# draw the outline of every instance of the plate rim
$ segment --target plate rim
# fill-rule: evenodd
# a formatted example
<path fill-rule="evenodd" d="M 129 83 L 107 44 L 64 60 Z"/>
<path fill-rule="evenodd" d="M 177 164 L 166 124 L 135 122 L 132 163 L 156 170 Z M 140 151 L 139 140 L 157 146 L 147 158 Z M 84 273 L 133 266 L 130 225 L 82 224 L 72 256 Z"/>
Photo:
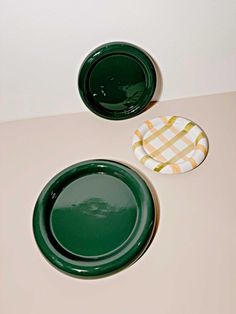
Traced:
<path fill-rule="evenodd" d="M 121 270 L 134 263 L 144 252 L 150 242 L 155 228 L 156 220 L 156 212 L 152 193 L 143 178 L 131 168 L 119 162 L 105 159 L 91 159 L 74 164 L 64 169 L 54 176 L 45 186 L 38 197 L 37 201 L 34 208 L 33 217 L 33 231 L 35 239 L 39 249 L 45 258 L 54 266 L 63 272 L 75 277 L 86 278 L 95 278 L 104 277 L 120 271 Z M 117 253 L 118 257 L 116 259 L 116 254 L 100 259 L 101 263 L 96 266 L 96 262 L 89 262 L 89 267 L 78 261 L 72 260 L 58 252 L 50 240 L 44 223 L 45 216 L 45 210 L 50 194 L 52 198 L 51 192 L 55 191 L 55 186 L 63 175 L 68 175 L 67 179 L 72 175 L 75 180 L 78 172 L 82 166 L 91 165 L 91 163 L 95 166 L 101 164 L 110 167 L 114 167 L 122 171 L 126 171 L 128 175 L 131 179 L 135 179 L 141 189 L 142 197 L 144 198 L 142 204 L 142 209 L 138 208 L 139 212 L 143 211 L 147 211 L 146 217 L 146 221 L 141 221 L 142 225 L 142 229 L 139 225 L 135 231 L 135 235 L 139 241 L 139 245 L 136 241 L 134 246 L 122 255 L 123 248 Z M 73 181 L 68 181 L 68 184 L 72 182 Z M 131 188 L 132 193 L 136 196 Z M 123 247 L 126 248 L 127 244 Z"/>

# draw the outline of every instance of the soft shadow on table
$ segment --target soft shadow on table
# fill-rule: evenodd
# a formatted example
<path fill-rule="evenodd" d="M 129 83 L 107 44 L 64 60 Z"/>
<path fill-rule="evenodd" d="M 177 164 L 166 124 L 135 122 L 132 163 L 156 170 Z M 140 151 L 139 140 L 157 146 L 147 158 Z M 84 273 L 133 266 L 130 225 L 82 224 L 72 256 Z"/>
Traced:
<path fill-rule="evenodd" d="M 120 162 L 133 170 L 140 175 L 141 179 L 142 177 L 143 179 L 147 185 L 152 195 L 153 200 L 155 209 L 155 219 L 153 231 L 152 235 L 147 245 L 144 249 L 142 253 L 138 258 L 138 259 L 133 262 L 135 262 L 140 259 L 150 246 L 152 242 L 156 235 L 158 229 L 160 218 L 160 205 L 158 197 L 156 191 L 154 187 L 150 181 L 140 170 L 136 168 L 132 165 L 122 161 L 116 161 Z"/>

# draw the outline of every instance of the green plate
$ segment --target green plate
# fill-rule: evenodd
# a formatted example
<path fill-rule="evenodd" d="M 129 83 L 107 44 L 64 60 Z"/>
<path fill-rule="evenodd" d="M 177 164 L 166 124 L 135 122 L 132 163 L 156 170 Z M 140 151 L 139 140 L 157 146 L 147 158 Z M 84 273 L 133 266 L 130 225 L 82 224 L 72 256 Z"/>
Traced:
<path fill-rule="evenodd" d="M 152 237 L 155 225 L 155 209 L 151 194 L 145 182 L 137 173 L 122 164 L 106 160 L 89 160 L 74 165 L 57 174 L 46 186 L 41 193 L 35 206 L 33 221 L 33 228 L 36 241 L 43 255 L 56 267 L 66 273 L 83 278 L 91 278 L 109 275 L 122 269 L 135 261 L 144 252 Z"/>
<path fill-rule="evenodd" d="M 152 62 L 147 54 L 136 46 L 127 43 L 119 42 L 105 44 L 92 51 L 87 57 L 83 63 L 80 70 L 78 82 L 80 94 L 84 102 L 89 109 L 96 114 L 104 118 L 115 120 L 128 119 L 141 113 L 147 107 L 153 96 L 156 86 L 156 73 Z"/>

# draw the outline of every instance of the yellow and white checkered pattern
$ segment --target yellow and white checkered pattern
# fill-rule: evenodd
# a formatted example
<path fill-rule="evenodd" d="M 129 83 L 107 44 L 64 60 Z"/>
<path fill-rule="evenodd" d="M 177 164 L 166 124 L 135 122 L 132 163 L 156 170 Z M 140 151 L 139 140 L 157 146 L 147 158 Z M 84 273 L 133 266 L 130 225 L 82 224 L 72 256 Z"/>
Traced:
<path fill-rule="evenodd" d="M 197 167 L 206 157 L 208 150 L 208 141 L 206 136 L 202 129 L 193 122 L 185 118 L 174 116 L 162 116 L 151 120 L 148 120 L 135 131 L 132 143 L 132 148 L 139 161 L 147 167 L 155 171 L 168 174 L 177 173 L 181 173 L 189 171 Z"/>

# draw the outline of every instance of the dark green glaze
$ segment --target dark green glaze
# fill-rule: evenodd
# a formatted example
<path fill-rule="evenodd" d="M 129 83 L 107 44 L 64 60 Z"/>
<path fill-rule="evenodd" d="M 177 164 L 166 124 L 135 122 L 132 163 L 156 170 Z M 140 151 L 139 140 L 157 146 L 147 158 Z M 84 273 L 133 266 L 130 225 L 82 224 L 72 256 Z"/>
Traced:
<path fill-rule="evenodd" d="M 133 229 L 135 224 L 137 214 L 136 209 L 137 205 L 133 194 L 129 187 L 122 181 L 113 176 L 105 174 L 99 175 L 97 173 L 81 177 L 69 184 L 65 188 L 58 197 L 52 208 L 51 215 L 51 229 L 56 239 L 64 248 L 72 253 L 86 258 L 97 257 L 103 257 L 120 247 L 129 236 Z"/>
<path fill-rule="evenodd" d="M 115 162 L 103 160 L 90 160 L 72 166 L 64 170 L 53 178 L 46 186 L 41 193 L 35 207 L 33 221 L 34 234 L 38 245 L 45 257 L 55 266 L 65 272 L 83 278 L 90 278 L 108 275 L 122 269 L 137 259 L 144 251 L 152 235 L 155 222 L 155 210 L 151 194 L 147 186 L 140 176 L 128 167 Z"/>
<path fill-rule="evenodd" d="M 82 98 L 88 108 L 101 117 L 115 120 L 126 119 L 137 115 L 143 111 L 149 103 L 155 90 L 156 84 L 156 78 L 155 69 L 150 59 L 147 54 L 135 46 L 127 43 L 114 42 L 103 45 L 94 50 L 85 60 L 81 67 L 79 75 L 79 90 Z"/>

